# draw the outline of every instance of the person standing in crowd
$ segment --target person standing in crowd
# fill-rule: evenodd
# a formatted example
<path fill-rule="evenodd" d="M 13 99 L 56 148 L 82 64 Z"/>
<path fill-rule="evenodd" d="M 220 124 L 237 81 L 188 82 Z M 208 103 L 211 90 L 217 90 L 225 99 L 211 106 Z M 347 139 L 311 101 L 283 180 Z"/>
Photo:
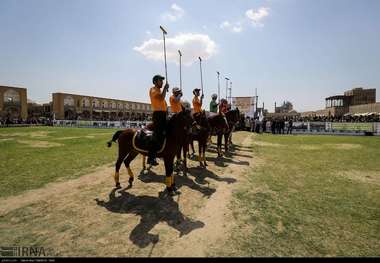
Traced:
<path fill-rule="evenodd" d="M 266 129 L 267 119 L 265 118 L 263 118 L 262 125 L 262 129 L 263 133 L 266 133 Z"/>
<path fill-rule="evenodd" d="M 211 96 L 212 99 L 210 103 L 210 112 L 217 113 L 218 109 L 218 103 L 216 102 L 217 98 L 217 94 L 212 94 L 212 98 Z"/>
<path fill-rule="evenodd" d="M 290 134 L 288 133 L 292 134 L 293 122 L 292 118 L 290 118 L 288 124 L 287 134 Z"/>
<path fill-rule="evenodd" d="M 276 122 L 274 118 L 272 118 L 271 121 L 271 126 L 270 124 L 272 134 L 275 134 L 276 128 Z"/>
<path fill-rule="evenodd" d="M 167 117 L 167 106 L 165 98 L 166 94 L 169 89 L 169 85 L 167 82 L 161 92 L 161 88 L 163 87 L 163 81 L 165 78 L 159 75 L 155 75 L 152 81 L 154 86 L 150 88 L 149 94 L 152 108 L 153 112 L 152 116 L 153 126 L 153 137 L 150 146 L 147 163 L 154 166 L 158 165 L 156 158 L 157 153 L 158 149 L 161 145 L 164 140 L 166 135 Z"/>
<path fill-rule="evenodd" d="M 285 120 L 286 119 L 282 118 L 280 120 L 280 134 L 285 134 Z"/>

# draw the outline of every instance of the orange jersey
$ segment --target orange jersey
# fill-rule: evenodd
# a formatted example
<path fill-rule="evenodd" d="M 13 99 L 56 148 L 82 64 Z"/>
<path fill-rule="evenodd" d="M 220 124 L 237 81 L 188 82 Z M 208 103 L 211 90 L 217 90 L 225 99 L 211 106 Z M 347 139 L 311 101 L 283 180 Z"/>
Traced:
<path fill-rule="evenodd" d="M 178 101 L 175 100 L 175 96 L 173 94 L 171 97 L 170 95 L 170 100 L 171 112 L 176 113 L 181 112 L 182 110 L 181 104 L 180 100 Z"/>
<path fill-rule="evenodd" d="M 203 110 L 201 109 L 202 105 L 201 102 L 198 96 L 195 96 L 192 101 L 194 112 L 195 113 L 201 112 Z"/>
<path fill-rule="evenodd" d="M 149 94 L 150 96 L 151 104 L 153 112 L 154 111 L 167 111 L 167 105 L 165 99 L 161 93 L 160 89 L 153 86 L 150 90 Z"/>

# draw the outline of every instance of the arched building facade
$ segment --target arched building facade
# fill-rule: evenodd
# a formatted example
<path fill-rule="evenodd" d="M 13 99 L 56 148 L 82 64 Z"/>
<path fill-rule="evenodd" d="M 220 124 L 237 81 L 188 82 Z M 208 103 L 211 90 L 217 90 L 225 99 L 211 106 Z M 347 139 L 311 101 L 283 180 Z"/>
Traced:
<path fill-rule="evenodd" d="M 27 90 L 24 88 L 13 87 L 7 86 L 0 86 L 0 118 L 5 119 L 10 118 L 11 120 L 16 119 L 21 119 L 26 120 L 28 115 L 27 100 Z"/>
<path fill-rule="evenodd" d="M 112 121 L 129 120 L 142 120 L 151 117 L 152 112 L 150 104 L 146 103 L 129 101 L 114 99 L 96 97 L 65 93 L 53 93 L 53 98 L 52 102 L 53 106 L 53 111 L 56 119 L 70 119 L 93 120 L 108 120 Z"/>

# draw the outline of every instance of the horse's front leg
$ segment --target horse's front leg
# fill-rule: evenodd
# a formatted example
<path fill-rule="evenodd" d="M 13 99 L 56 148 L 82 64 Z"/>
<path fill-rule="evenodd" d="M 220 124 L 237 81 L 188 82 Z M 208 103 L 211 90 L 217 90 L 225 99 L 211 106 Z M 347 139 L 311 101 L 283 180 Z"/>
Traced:
<path fill-rule="evenodd" d="M 184 147 L 183 145 L 183 158 L 184 156 L 183 164 L 183 175 L 186 176 L 187 176 L 187 154 L 189 149 L 188 148 L 188 143 L 185 143 Z"/>
<path fill-rule="evenodd" d="M 225 149 L 225 154 L 229 153 L 228 152 L 228 148 L 229 136 L 229 132 L 224 134 Z"/>
<path fill-rule="evenodd" d="M 142 161 L 143 173 L 146 169 L 146 159 L 145 155 L 142 155 Z"/>
<path fill-rule="evenodd" d="M 203 166 L 202 160 L 203 162 L 202 149 L 203 144 L 202 146 L 202 140 L 199 140 L 198 143 L 198 150 L 199 154 L 198 156 L 198 160 L 200 164 L 200 166 Z"/>
<path fill-rule="evenodd" d="M 222 157 L 222 139 L 223 135 L 222 133 L 218 133 L 217 136 L 217 145 L 218 157 Z"/>
<path fill-rule="evenodd" d="M 169 156 L 171 157 L 166 157 L 164 158 L 165 170 L 165 175 L 166 173 L 165 179 L 166 189 L 169 195 L 173 195 L 179 193 L 176 189 L 173 172 L 174 160 L 174 155 L 173 157 Z"/>
<path fill-rule="evenodd" d="M 207 139 L 204 143 L 203 147 L 202 151 L 203 149 L 203 158 L 204 166 L 208 166 L 206 160 L 206 156 L 205 155 L 207 144 Z"/>

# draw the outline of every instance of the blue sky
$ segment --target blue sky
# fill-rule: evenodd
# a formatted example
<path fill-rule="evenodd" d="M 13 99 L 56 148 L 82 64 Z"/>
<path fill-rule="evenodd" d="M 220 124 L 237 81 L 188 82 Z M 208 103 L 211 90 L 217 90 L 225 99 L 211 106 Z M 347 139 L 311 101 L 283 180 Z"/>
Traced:
<path fill-rule="evenodd" d="M 198 53 L 204 57 L 203 67 L 205 95 L 208 103 L 210 95 L 217 92 L 216 70 L 221 72 L 221 96 L 225 95 L 225 75 L 232 79 L 232 96 L 251 96 L 257 87 L 260 103 L 264 101 L 266 107 L 273 111 L 273 102 L 292 101 L 297 111 L 314 110 L 324 108 L 324 98 L 358 86 L 378 89 L 377 100 L 380 96 L 380 0 L 328 0 L 190 1 L 64 0 L 0 0 L 0 85 L 22 86 L 28 88 L 28 98 L 40 102 L 51 101 L 51 93 L 57 91 L 148 102 L 148 91 L 152 76 L 157 73 L 164 74 L 164 64 L 160 57 L 161 47 L 159 41 L 162 36 L 158 25 L 163 25 L 168 31 L 169 51 L 174 58 L 178 48 L 185 50 L 184 57 L 188 65 L 183 67 L 183 86 L 185 98 L 190 100 L 192 89 L 200 86 L 199 64 L 195 61 Z M 179 69 L 176 63 L 168 61 L 168 78 L 172 87 L 179 84 Z"/>

